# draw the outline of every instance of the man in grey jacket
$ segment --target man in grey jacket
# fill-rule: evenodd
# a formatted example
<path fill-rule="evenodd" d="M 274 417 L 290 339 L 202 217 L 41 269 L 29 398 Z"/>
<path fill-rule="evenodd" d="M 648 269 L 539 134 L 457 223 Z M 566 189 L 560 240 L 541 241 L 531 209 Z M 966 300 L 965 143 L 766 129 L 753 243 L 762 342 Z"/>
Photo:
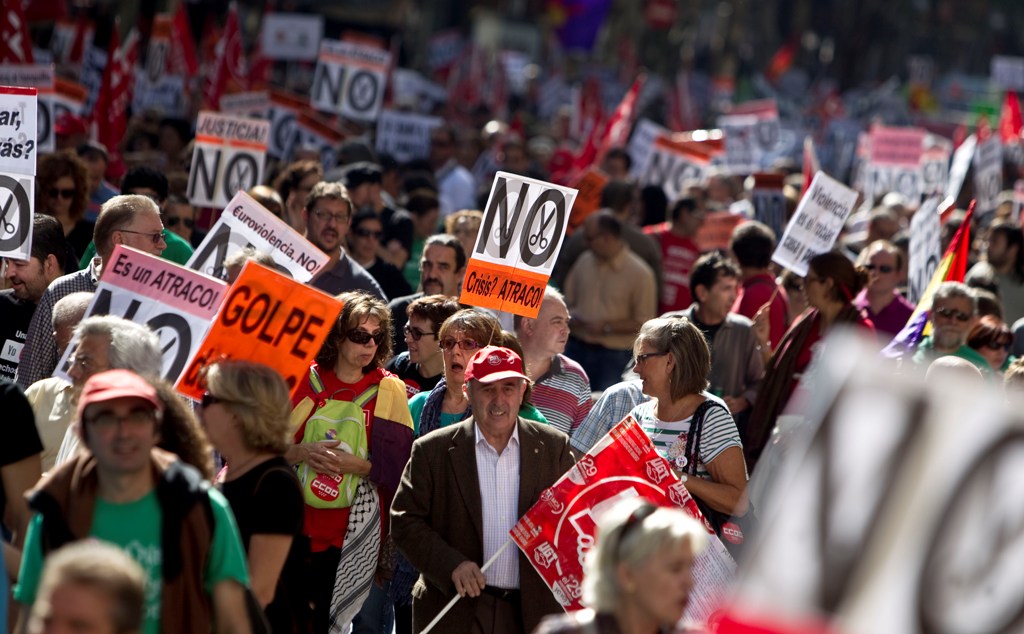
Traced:
<path fill-rule="evenodd" d="M 755 400 L 764 368 L 758 342 L 753 332 L 751 319 L 729 312 L 736 299 L 740 272 L 735 264 L 717 253 L 710 253 L 698 259 L 691 273 L 690 284 L 694 302 L 688 309 L 668 313 L 664 316 L 678 315 L 690 319 L 704 334 L 711 349 L 710 391 L 725 401 L 741 429 L 745 422 L 748 411 Z"/>

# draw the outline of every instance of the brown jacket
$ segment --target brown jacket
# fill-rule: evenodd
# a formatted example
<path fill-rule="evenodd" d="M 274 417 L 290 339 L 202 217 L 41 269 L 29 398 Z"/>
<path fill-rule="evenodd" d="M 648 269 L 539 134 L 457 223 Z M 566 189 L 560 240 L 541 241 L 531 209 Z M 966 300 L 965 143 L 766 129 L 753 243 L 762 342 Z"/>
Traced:
<path fill-rule="evenodd" d="M 458 565 L 467 560 L 483 565 L 483 518 L 476 464 L 474 419 L 434 431 L 416 441 L 392 506 L 392 536 L 397 546 L 421 575 L 413 589 L 413 630 L 419 633 L 456 594 L 450 576 Z M 539 498 L 541 492 L 552 484 L 573 465 L 567 436 L 549 426 L 519 418 L 520 472 L 518 513 L 521 517 Z M 526 632 L 531 632 L 545 615 L 563 612 L 561 607 L 527 558 L 520 551 L 519 560 L 522 622 Z M 469 632 L 476 600 L 466 598 L 457 602 L 439 625 L 438 632 Z"/>
<path fill-rule="evenodd" d="M 162 511 L 162 560 L 161 631 L 169 633 L 188 632 L 210 632 L 212 627 L 212 604 L 204 588 L 204 573 L 213 535 L 212 511 L 206 498 L 208 485 L 194 468 L 181 462 L 177 456 L 159 449 L 152 449 L 151 458 L 157 495 Z M 43 515 L 42 545 L 44 555 L 68 543 L 88 537 L 91 529 L 98 487 L 98 478 L 95 458 L 88 452 L 81 453 L 45 476 L 28 495 L 30 507 Z"/>

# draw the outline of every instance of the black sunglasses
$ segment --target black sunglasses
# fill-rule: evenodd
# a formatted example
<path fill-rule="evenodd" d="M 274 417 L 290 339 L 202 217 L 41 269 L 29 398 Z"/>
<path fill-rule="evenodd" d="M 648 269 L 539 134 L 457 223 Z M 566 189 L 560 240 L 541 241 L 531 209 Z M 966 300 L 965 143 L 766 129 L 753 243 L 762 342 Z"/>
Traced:
<path fill-rule="evenodd" d="M 382 330 L 372 334 L 359 328 L 350 330 L 345 333 L 345 337 L 350 341 L 356 344 L 363 345 L 367 344 L 372 340 L 374 344 L 379 346 L 384 339 L 385 335 Z"/>
<path fill-rule="evenodd" d="M 184 224 L 185 227 L 190 229 L 194 227 L 194 221 L 193 219 L 177 217 L 167 217 L 165 220 L 165 225 L 168 227 L 175 227 L 180 223 Z"/>
<path fill-rule="evenodd" d="M 161 230 L 153 233 L 136 231 L 124 229 L 118 229 L 117 231 L 124 233 L 128 233 L 146 236 L 148 236 L 154 245 L 155 245 L 165 238 L 165 230 Z"/>
<path fill-rule="evenodd" d="M 51 198 L 57 198 L 72 199 L 76 191 L 74 188 L 52 188 L 48 191 Z"/>
<path fill-rule="evenodd" d="M 962 322 L 966 322 L 971 319 L 972 315 L 955 309 L 943 307 L 945 308 L 936 308 L 934 311 L 936 315 L 945 318 L 954 318 L 958 321 Z"/>
<path fill-rule="evenodd" d="M 408 324 L 404 328 L 404 333 L 415 341 L 419 341 L 423 336 L 430 335 L 436 338 L 437 334 L 436 332 L 424 331 Z"/>
<path fill-rule="evenodd" d="M 361 228 L 357 228 L 352 231 L 356 236 L 365 238 L 370 237 L 378 239 L 383 235 L 383 231 L 374 231 L 366 229 Z"/>
<path fill-rule="evenodd" d="M 225 402 L 224 400 L 214 395 L 210 391 L 205 391 L 201 397 L 200 404 L 201 408 L 207 408 L 215 404 Z"/>
<path fill-rule="evenodd" d="M 1001 350 L 1010 351 L 1011 349 L 1012 342 L 1008 342 L 1002 343 L 999 341 L 990 341 L 985 344 L 985 347 L 992 350 Z"/>
<path fill-rule="evenodd" d="M 883 274 L 887 274 L 891 273 L 895 270 L 893 266 L 889 265 L 878 265 L 868 264 L 863 267 L 866 271 L 872 272 L 876 270 Z"/>

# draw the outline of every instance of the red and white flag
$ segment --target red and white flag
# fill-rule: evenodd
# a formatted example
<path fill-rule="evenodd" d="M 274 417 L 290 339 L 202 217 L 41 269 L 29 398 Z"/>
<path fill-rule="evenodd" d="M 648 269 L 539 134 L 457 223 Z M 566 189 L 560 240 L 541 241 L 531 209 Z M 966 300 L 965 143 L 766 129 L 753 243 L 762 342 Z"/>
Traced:
<path fill-rule="evenodd" d="M 632 416 L 628 416 L 616 426 L 551 487 L 542 492 L 539 500 L 511 530 L 512 537 L 567 612 L 580 609 L 584 557 L 594 544 L 601 513 L 622 498 L 643 497 L 658 506 L 679 506 L 704 524 L 708 531 L 709 547 L 699 555 L 694 569 L 695 583 L 686 615 L 687 620 L 705 622 L 718 607 L 722 591 L 734 573 L 734 564 L 721 543 L 704 520 L 694 500 L 673 472 L 668 462 L 658 454 L 651 440 Z"/>
<path fill-rule="evenodd" d="M 186 3 L 182 0 L 178 5 L 173 17 L 172 30 L 173 35 L 168 70 L 170 74 L 189 76 L 195 75 L 199 69 L 196 47 L 189 20 Z"/>
<path fill-rule="evenodd" d="M 217 56 L 212 76 L 204 96 L 207 107 L 214 110 L 218 110 L 221 96 L 229 89 L 234 92 L 242 90 L 248 83 L 248 71 L 242 44 L 242 38 L 236 5 L 232 3 L 230 7 L 227 20 L 218 48 Z"/>
<path fill-rule="evenodd" d="M 21 0 L 2 0 L 2 24 L 0 24 L 0 63 L 9 64 L 33 64 L 32 46 L 27 23 L 24 13 Z"/>
<path fill-rule="evenodd" d="M 94 111 L 97 130 L 97 138 L 108 150 L 111 156 L 108 172 L 111 176 L 120 176 L 119 171 L 123 170 L 118 147 L 127 130 L 127 109 L 132 100 L 132 92 L 134 84 L 134 71 L 138 56 L 139 39 L 137 31 L 133 29 L 121 46 L 118 21 L 114 22 L 98 103 Z"/>
<path fill-rule="evenodd" d="M 639 95 L 646 81 L 646 76 L 641 74 L 635 80 L 608 120 L 602 141 L 598 149 L 594 163 L 600 163 L 607 152 L 616 147 L 624 147 L 629 139 L 636 116 L 636 108 Z"/>
<path fill-rule="evenodd" d="M 1004 144 L 1019 143 L 1021 139 L 1022 121 L 1022 116 L 1020 104 L 1017 96 L 1014 91 L 1007 91 L 1004 100 L 1001 110 L 999 122 L 999 130 L 1001 139 Z"/>

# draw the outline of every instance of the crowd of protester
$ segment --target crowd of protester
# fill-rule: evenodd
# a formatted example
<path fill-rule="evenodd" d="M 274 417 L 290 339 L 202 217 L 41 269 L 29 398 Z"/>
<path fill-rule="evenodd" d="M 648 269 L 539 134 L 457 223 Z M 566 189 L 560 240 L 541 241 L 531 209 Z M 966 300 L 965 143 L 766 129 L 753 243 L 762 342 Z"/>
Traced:
<path fill-rule="evenodd" d="M 354 140 L 346 143 L 337 166 L 306 159 L 276 166 L 251 195 L 330 257 L 311 284 L 345 305 L 306 375 L 293 392 L 272 367 L 224 359 L 206 367 L 201 401 L 187 402 L 159 377 L 162 353 L 158 336 L 145 326 L 113 316 L 83 316 L 116 244 L 184 263 L 202 242 L 216 215 L 190 205 L 181 173 L 131 166 L 117 187 L 105 180 L 108 149 L 91 141 L 40 158 L 31 258 L 5 261 L 6 290 L 0 292 L 3 335 L 22 344 L 20 358 L 3 357 L 1 395 L 9 432 L 0 451 L 0 507 L 8 534 L 3 553 L 18 631 L 40 632 L 53 619 L 113 618 L 118 631 L 318 632 L 420 632 L 456 594 L 464 597 L 438 631 L 524 632 L 657 631 L 678 621 L 690 590 L 692 558 L 703 547 L 703 534 L 669 510 L 635 506 L 610 515 L 594 552 L 585 592 L 593 612 L 541 622 L 559 607 L 527 560 L 514 549 L 500 550 L 517 518 L 582 455 L 627 414 L 632 414 L 683 481 L 718 534 L 729 517 L 754 517 L 745 486 L 785 407 L 826 349 L 830 331 L 851 326 L 879 350 L 900 332 L 916 308 L 907 300 L 907 233 L 915 206 L 890 196 L 870 211 L 867 230 L 842 234 L 834 250 L 813 257 L 803 278 L 771 263 L 778 235 L 751 219 L 734 229 L 727 248 L 702 253 L 694 239 L 708 215 L 751 197 L 750 183 L 721 172 L 689 185 L 675 201 L 630 179 L 630 155 L 618 147 L 606 153 L 600 166 L 609 177 L 597 209 L 566 239 L 535 319 L 459 304 L 462 277 L 479 236 L 484 204 L 496 170 L 550 179 L 553 155 L 505 125 L 498 134 L 446 124 L 432 131 L 429 160 L 404 165 Z M 930 308 L 930 333 L 904 361 L 906 368 L 956 356 L 988 380 L 1018 388 L 1024 375 L 1024 234 L 1005 203 L 976 228 L 967 280 L 940 284 Z M 222 263 L 229 284 L 249 259 L 273 267 L 269 255 L 249 248 Z M 797 203 L 802 173 L 785 171 L 790 214 Z M 165 164 L 184 165 L 191 159 L 184 137 Z M 52 376 L 63 351 L 73 345 L 66 379 Z M 945 247 L 964 215 L 953 211 L 946 220 Z M 93 545 L 89 536 L 120 548 Z"/>

